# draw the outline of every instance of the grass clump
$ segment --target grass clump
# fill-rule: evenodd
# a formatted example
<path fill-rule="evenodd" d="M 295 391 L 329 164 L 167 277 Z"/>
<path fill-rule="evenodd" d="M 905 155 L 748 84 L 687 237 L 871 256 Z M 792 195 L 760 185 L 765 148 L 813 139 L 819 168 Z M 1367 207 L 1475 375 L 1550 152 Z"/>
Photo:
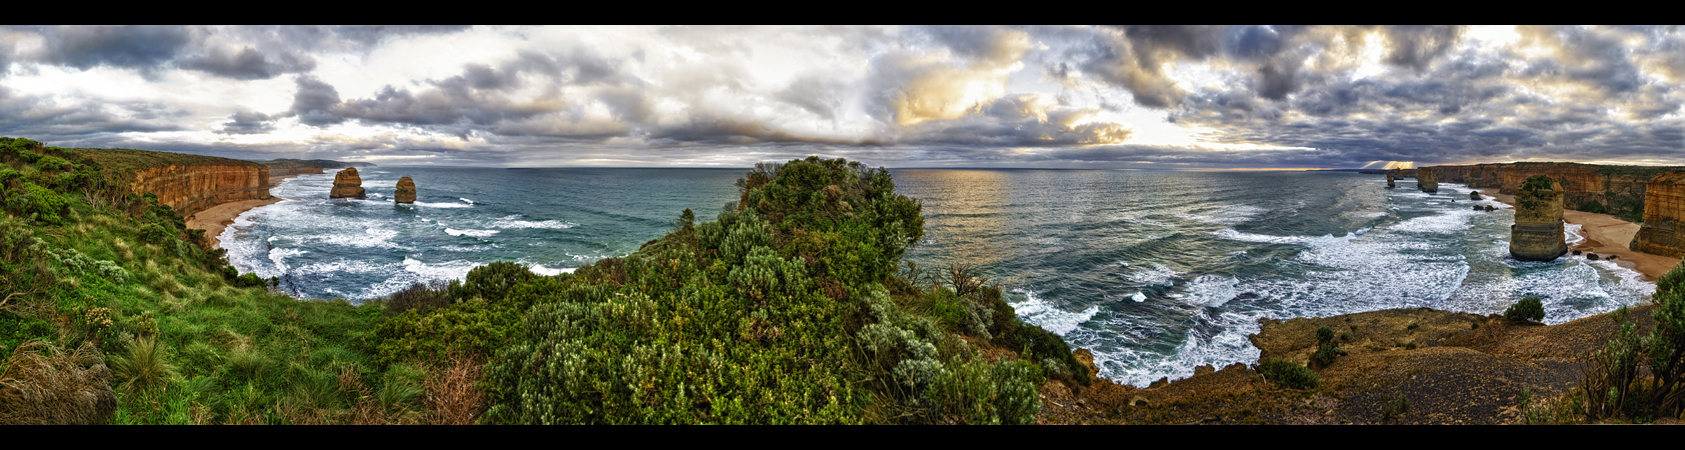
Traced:
<path fill-rule="evenodd" d="M 1317 387 L 1320 382 L 1316 374 L 1306 367 L 1283 359 L 1268 357 L 1262 360 L 1254 369 L 1268 380 L 1282 387 L 1293 389 L 1311 389 Z"/>
<path fill-rule="evenodd" d="M 1507 319 L 1513 322 L 1520 322 L 1525 321 L 1540 322 L 1545 318 L 1546 314 L 1543 308 L 1541 298 L 1534 296 L 1527 296 L 1505 309 L 1504 315 Z"/>

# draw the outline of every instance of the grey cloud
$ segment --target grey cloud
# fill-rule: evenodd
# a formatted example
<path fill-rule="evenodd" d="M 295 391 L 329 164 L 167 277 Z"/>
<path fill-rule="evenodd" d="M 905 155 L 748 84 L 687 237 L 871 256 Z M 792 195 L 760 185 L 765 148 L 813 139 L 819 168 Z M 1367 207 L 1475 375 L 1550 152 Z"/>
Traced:
<path fill-rule="evenodd" d="M 257 134 L 266 133 L 274 130 L 273 122 L 275 118 L 263 113 L 241 110 L 230 116 L 231 122 L 224 123 L 222 129 L 216 132 L 222 134 Z"/>
<path fill-rule="evenodd" d="M 845 100 L 847 85 L 822 73 L 811 72 L 799 76 L 787 87 L 775 95 L 778 99 L 791 103 L 828 120 L 835 120 Z"/>
<path fill-rule="evenodd" d="M 235 54 L 220 48 L 213 48 L 203 55 L 185 58 L 180 61 L 180 66 L 187 69 L 198 70 L 229 78 L 247 80 L 268 79 L 287 73 L 303 73 L 315 69 L 315 60 L 308 56 L 289 51 L 280 51 L 268 56 L 250 47 L 245 47 Z"/>
<path fill-rule="evenodd" d="M 162 103 L 127 101 L 88 101 L 84 99 L 60 99 L 19 93 L 0 85 L 0 135 L 31 138 L 35 140 L 57 142 L 76 141 L 123 133 L 144 133 L 184 130 L 176 123 L 189 113 Z"/>
<path fill-rule="evenodd" d="M 1385 59 L 1387 63 L 1411 68 L 1417 71 L 1424 70 L 1432 60 L 1448 51 L 1456 42 L 1463 31 L 1462 26 L 1391 26 L 1382 28 L 1387 35 L 1389 48 Z"/>
<path fill-rule="evenodd" d="M 340 102 L 339 94 L 332 86 L 311 76 L 305 75 L 298 77 L 295 81 L 298 88 L 288 115 L 297 116 L 301 123 L 318 127 L 342 123 L 344 119 L 333 112 L 335 108 Z"/>
<path fill-rule="evenodd" d="M 85 70 L 102 65 L 127 68 L 150 68 L 171 60 L 191 41 L 191 34 L 183 27 L 159 26 L 88 27 L 70 26 L 55 27 L 44 27 L 37 30 L 45 37 L 47 54 L 43 56 L 46 61 Z"/>

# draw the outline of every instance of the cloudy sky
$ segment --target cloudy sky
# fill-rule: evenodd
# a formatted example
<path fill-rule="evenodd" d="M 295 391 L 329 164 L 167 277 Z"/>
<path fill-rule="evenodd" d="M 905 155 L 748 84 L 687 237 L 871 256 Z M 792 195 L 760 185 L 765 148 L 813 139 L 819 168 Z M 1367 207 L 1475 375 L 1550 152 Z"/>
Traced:
<path fill-rule="evenodd" d="M 0 27 L 0 136 L 25 137 L 64 147 L 111 147 L 188 152 L 246 159 L 323 158 L 391 165 L 739 167 L 812 155 L 843 157 L 887 167 L 1209 168 L 1353 168 L 1403 160 L 1422 165 L 1528 160 L 1685 165 L 1685 27 L 1317 27 L 1247 26 L 1135 27 L 387 27 Z"/>

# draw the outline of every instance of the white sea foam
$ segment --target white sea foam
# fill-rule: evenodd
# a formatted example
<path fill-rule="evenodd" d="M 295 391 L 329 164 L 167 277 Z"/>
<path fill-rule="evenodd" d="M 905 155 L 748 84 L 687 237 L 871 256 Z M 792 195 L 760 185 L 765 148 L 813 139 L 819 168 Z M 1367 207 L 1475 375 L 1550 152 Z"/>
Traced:
<path fill-rule="evenodd" d="M 458 236 L 487 237 L 499 233 L 499 230 L 475 230 L 471 229 L 465 230 L 459 230 L 451 228 L 446 228 L 445 232 L 452 236 Z"/>
<path fill-rule="evenodd" d="M 471 205 L 476 204 L 473 200 L 465 198 L 460 198 L 458 199 L 465 203 Z"/>
<path fill-rule="evenodd" d="M 511 229 L 524 229 L 529 228 L 552 229 L 564 229 L 571 228 L 578 225 L 570 222 L 555 220 L 534 221 L 520 220 L 521 215 L 511 215 L 499 219 L 491 223 L 489 226 L 494 228 Z"/>
<path fill-rule="evenodd" d="M 1368 228 L 1361 229 L 1347 235 L 1338 237 L 1326 234 L 1320 237 L 1302 236 L 1278 236 L 1240 232 L 1229 227 L 1214 233 L 1217 238 L 1247 242 L 1282 244 L 1293 244 L 1302 245 L 1314 248 L 1335 245 L 1344 245 L 1348 243 L 1354 238 L 1368 231 Z"/>
<path fill-rule="evenodd" d="M 1138 303 L 1144 302 L 1147 298 L 1143 292 L 1138 291 L 1129 298 Z"/>
<path fill-rule="evenodd" d="M 1234 277 L 1225 277 L 1213 275 L 1203 275 L 1196 278 L 1185 285 L 1188 293 L 1186 298 L 1191 304 L 1210 307 L 1218 307 L 1222 306 L 1232 299 L 1238 296 L 1237 287 L 1239 283 L 1238 279 Z"/>
<path fill-rule="evenodd" d="M 411 205 L 429 208 L 469 208 L 473 206 L 472 204 L 465 204 L 441 202 L 423 202 L 417 201 Z"/>
<path fill-rule="evenodd" d="M 1034 292 L 1027 289 L 1019 288 L 1011 291 L 1026 294 L 1026 301 L 1012 305 L 1018 316 L 1025 321 L 1061 336 L 1068 334 L 1095 316 L 1100 310 L 1098 306 L 1091 306 L 1081 312 L 1073 313 L 1065 311 L 1042 299 Z"/>
<path fill-rule="evenodd" d="M 1150 270 L 1128 274 L 1128 278 L 1132 281 L 1148 286 L 1171 286 L 1175 277 L 1183 274 L 1173 270 L 1162 264 L 1154 264 Z"/>
<path fill-rule="evenodd" d="M 556 269 L 549 268 L 540 264 L 534 264 L 528 269 L 537 274 L 547 276 L 552 276 L 564 273 L 573 273 L 578 268 L 554 268 Z"/>
<path fill-rule="evenodd" d="M 1579 224 L 1565 224 L 1564 229 L 1564 234 L 1565 244 L 1571 246 L 1585 240 L 1583 234 L 1583 225 Z"/>
<path fill-rule="evenodd" d="M 1389 229 L 1399 231 L 1417 233 L 1452 233 L 1470 229 L 1469 218 L 1477 213 L 1471 210 L 1458 209 L 1444 212 L 1439 214 L 1417 217 L 1391 225 Z"/>

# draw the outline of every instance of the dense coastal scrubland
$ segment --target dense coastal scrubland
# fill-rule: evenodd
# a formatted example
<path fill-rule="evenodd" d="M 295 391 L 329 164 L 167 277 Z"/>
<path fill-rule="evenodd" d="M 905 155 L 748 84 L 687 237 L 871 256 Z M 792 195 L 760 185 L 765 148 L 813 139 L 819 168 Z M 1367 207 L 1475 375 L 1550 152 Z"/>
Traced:
<path fill-rule="evenodd" d="M 1199 368 L 1193 377 L 1140 389 L 1100 379 L 1087 350 L 1072 351 L 1059 336 L 1020 321 L 997 286 L 963 265 L 933 270 L 900 261 L 923 234 L 922 204 L 896 192 L 888 172 L 841 160 L 808 159 L 759 166 L 738 181 L 739 200 L 709 221 L 688 210 L 677 214 L 670 231 L 626 257 L 603 259 L 569 274 L 542 277 L 512 262 L 481 266 L 456 283 L 423 285 L 356 306 L 343 301 L 301 301 L 269 291 L 266 280 L 236 273 L 183 213 L 210 221 L 264 198 L 276 172 L 319 173 L 327 166 L 285 161 L 258 164 L 215 158 L 136 151 L 60 149 L 8 137 L 0 144 L 0 389 L 0 423 L 348 424 L 585 423 L 1511 423 L 1676 420 L 1685 370 L 1685 270 L 1659 271 L 1654 304 L 1553 326 L 1538 325 L 1521 298 L 1509 316 L 1480 316 L 1423 309 L 1379 311 L 1322 318 L 1267 321 L 1251 342 L 1264 352 L 1258 364 Z M 1620 232 L 1587 225 L 1587 249 L 1619 245 Z M 1467 182 L 1440 172 L 1443 182 Z"/>
<path fill-rule="evenodd" d="M 92 157 L 16 138 L 1 142 L 6 215 L 0 221 L 0 286 L 6 295 L 0 309 L 0 423 L 1031 423 L 1041 407 L 1036 390 L 1050 380 L 1092 378 L 1058 336 L 1020 322 L 995 287 L 962 266 L 938 273 L 900 264 L 900 255 L 923 234 L 919 202 L 897 194 L 886 170 L 815 158 L 762 167 L 743 179 L 742 206 L 703 222 L 686 210 L 671 232 L 625 258 L 608 258 L 569 274 L 545 278 L 512 263 L 488 264 L 450 285 L 421 286 L 357 306 L 341 301 L 301 301 L 271 292 L 254 275 L 237 275 L 176 210 L 153 195 L 137 195 Z"/>

